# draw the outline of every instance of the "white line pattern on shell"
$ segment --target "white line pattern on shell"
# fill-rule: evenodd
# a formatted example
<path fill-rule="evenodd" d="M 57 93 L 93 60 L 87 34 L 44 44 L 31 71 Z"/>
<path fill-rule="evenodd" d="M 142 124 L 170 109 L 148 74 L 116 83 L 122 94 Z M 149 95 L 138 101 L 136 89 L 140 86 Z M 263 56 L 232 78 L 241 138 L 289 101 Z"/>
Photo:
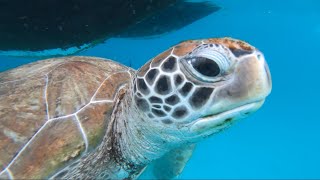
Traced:
<path fill-rule="evenodd" d="M 0 171 L 0 177 L 2 174 L 3 176 L 5 172 L 6 173 L 10 180 L 14 179 L 13 178 L 11 171 L 8 169 L 3 170 L 1 173 Z"/>
<path fill-rule="evenodd" d="M 101 103 L 114 102 L 113 100 L 101 100 L 97 101 L 91 101 L 91 103 Z"/>
<path fill-rule="evenodd" d="M 91 103 L 97 94 L 99 90 L 103 85 L 106 80 L 111 76 L 114 74 L 115 73 L 108 75 L 102 82 L 97 89 L 93 95 L 90 100 Z"/>
<path fill-rule="evenodd" d="M 122 73 L 126 72 L 131 76 L 130 72 L 129 71 L 130 70 L 125 71 L 121 71 L 113 73 L 107 76 L 102 82 L 98 88 L 95 92 L 91 99 L 90 100 L 91 103 L 97 94 L 99 90 L 103 85 L 106 80 L 107 80 L 113 75 L 118 73 Z"/>
<path fill-rule="evenodd" d="M 46 77 L 45 81 L 46 79 L 46 81 L 44 93 L 45 103 L 46 103 L 46 107 L 47 121 L 50 119 L 49 114 L 49 108 L 48 101 L 47 92 L 49 80 L 49 78 L 47 74 L 45 75 Z"/>
<path fill-rule="evenodd" d="M 11 180 L 14 179 L 14 178 L 10 170 L 11 169 L 7 169 L 7 171 L 8 175 Z"/>
<path fill-rule="evenodd" d="M 36 132 L 26 144 L 12 160 L 8 165 L 3 171 L 9 170 L 7 169 L 10 168 L 10 167 L 14 162 L 26 148 L 33 140 L 44 128 L 50 121 L 51 123 L 51 120 L 49 120 Z"/>
<path fill-rule="evenodd" d="M 77 111 L 76 112 L 65 116 L 60 116 L 62 117 L 48 119 L 43 125 L 30 139 L 22 148 L 11 161 L 7 166 L 7 167 L 0 172 L 0 175 L 4 173 L 5 172 L 10 172 L 10 176 L 14 177 L 13 176 L 13 175 L 9 169 L 10 167 L 15 161 L 22 153 L 28 146 L 39 133 L 45 128 L 47 124 L 53 121 L 58 120 L 64 119 L 70 117 L 78 115 L 76 114 L 78 113 L 86 107 L 90 105 L 90 104 L 101 103 L 107 103 L 114 102 L 114 98 L 113 100 L 92 101 L 91 101 L 97 93 L 102 85 L 107 79 L 113 75 L 118 73 L 125 72 L 129 73 L 130 77 L 131 77 L 129 70 L 125 71 L 121 71 L 110 74 L 99 86 L 97 90 L 96 90 L 89 103 L 81 108 Z M 48 78 L 48 74 L 52 72 L 53 70 L 48 73 L 44 75 Z M 46 106 L 48 106 L 47 99 L 46 100 Z M 60 66 L 64 64 L 66 63 L 64 63 L 62 64 L 58 66 Z M 48 115 L 49 117 L 49 113 L 48 111 Z M 80 131 L 82 130 L 80 129 L 79 129 Z M 41 79 L 40 77 L 39 79 Z M 121 89 L 120 87 L 119 89 Z M 81 126 L 82 128 L 82 125 Z M 87 148 L 87 145 L 86 146 Z"/>
<path fill-rule="evenodd" d="M 82 124 L 79 119 L 77 114 L 75 114 L 75 117 L 77 125 L 80 130 L 82 136 L 85 143 L 85 152 L 87 152 L 89 144 L 88 145 L 88 141 L 87 136 L 83 127 L 82 128 Z"/>

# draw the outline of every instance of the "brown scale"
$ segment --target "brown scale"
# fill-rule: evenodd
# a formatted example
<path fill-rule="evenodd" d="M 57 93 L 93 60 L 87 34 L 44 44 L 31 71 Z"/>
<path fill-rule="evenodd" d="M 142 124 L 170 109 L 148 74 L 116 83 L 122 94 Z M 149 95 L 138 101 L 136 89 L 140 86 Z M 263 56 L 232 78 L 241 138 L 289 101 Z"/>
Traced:
<path fill-rule="evenodd" d="M 162 53 L 156 56 L 152 61 L 151 67 L 158 67 L 165 58 L 166 58 L 171 54 L 172 48 L 169 49 Z"/>
<path fill-rule="evenodd" d="M 139 77 L 143 77 L 149 69 L 150 67 L 150 65 L 152 61 L 150 61 L 148 62 L 138 70 L 138 75 Z"/>
<path fill-rule="evenodd" d="M 201 45 L 201 41 L 185 41 L 180 44 L 174 47 L 174 49 L 173 54 L 177 56 L 181 56 L 180 57 L 185 55 L 189 53 L 190 52 L 191 52 L 197 47 L 200 45 Z"/>
<path fill-rule="evenodd" d="M 233 49 L 242 49 L 247 51 L 251 51 L 255 50 L 255 48 L 251 46 L 247 43 L 237 40 L 230 38 L 221 38 L 217 39 L 213 38 L 211 39 L 205 40 L 202 42 L 210 44 L 211 43 L 217 44 L 221 44 L 227 47 L 232 50 Z"/>

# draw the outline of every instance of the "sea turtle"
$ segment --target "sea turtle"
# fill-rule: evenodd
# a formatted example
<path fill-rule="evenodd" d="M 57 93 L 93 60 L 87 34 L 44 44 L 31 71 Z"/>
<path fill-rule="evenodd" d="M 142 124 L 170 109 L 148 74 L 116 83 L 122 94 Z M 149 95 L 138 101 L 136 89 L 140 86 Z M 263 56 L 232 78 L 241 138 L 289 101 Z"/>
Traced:
<path fill-rule="evenodd" d="M 259 108 L 271 90 L 271 80 L 267 64 L 261 52 L 245 42 L 229 38 L 218 38 L 186 41 L 174 46 L 152 59 L 137 71 L 110 60 L 93 57 L 83 57 L 79 56 L 56 58 L 31 63 L 0 74 L 0 179 L 33 179 L 54 178 L 81 179 L 85 178 L 124 179 L 137 178 L 149 164 L 154 163 L 154 177 L 159 178 L 171 178 L 178 175 L 191 155 L 196 142 L 224 129 L 237 119 L 244 118 Z"/>

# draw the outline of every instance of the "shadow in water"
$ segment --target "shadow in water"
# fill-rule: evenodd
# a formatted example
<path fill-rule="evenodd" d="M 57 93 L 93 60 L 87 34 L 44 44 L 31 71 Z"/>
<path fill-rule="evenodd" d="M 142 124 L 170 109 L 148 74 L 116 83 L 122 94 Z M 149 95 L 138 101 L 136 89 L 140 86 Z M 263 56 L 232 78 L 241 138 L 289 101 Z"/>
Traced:
<path fill-rule="evenodd" d="M 0 54 L 20 56 L 28 55 L 35 56 L 39 54 L 42 56 L 48 55 L 71 54 L 92 46 L 98 43 L 102 42 L 111 37 L 140 37 L 153 36 L 173 31 L 185 26 L 220 9 L 218 7 L 207 2 L 189 2 L 182 0 L 141 0 L 137 1 L 129 0 L 75 0 L 71 1 L 59 0 L 30 0 L 26 1 L 10 0 L 0 0 Z"/>

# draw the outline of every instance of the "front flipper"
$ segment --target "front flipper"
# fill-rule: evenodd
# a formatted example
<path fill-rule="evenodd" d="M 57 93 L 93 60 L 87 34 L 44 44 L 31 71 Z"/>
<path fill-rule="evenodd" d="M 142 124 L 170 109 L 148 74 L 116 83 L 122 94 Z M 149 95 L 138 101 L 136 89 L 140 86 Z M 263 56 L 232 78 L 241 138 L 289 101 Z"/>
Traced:
<path fill-rule="evenodd" d="M 162 157 L 161 158 L 156 160 L 151 164 L 149 166 L 146 171 L 140 178 L 143 179 L 171 179 L 175 178 L 179 175 L 180 175 L 189 159 L 190 159 L 195 148 L 195 144 L 190 144 L 192 145 L 188 145 L 177 148 L 167 153 Z"/>

